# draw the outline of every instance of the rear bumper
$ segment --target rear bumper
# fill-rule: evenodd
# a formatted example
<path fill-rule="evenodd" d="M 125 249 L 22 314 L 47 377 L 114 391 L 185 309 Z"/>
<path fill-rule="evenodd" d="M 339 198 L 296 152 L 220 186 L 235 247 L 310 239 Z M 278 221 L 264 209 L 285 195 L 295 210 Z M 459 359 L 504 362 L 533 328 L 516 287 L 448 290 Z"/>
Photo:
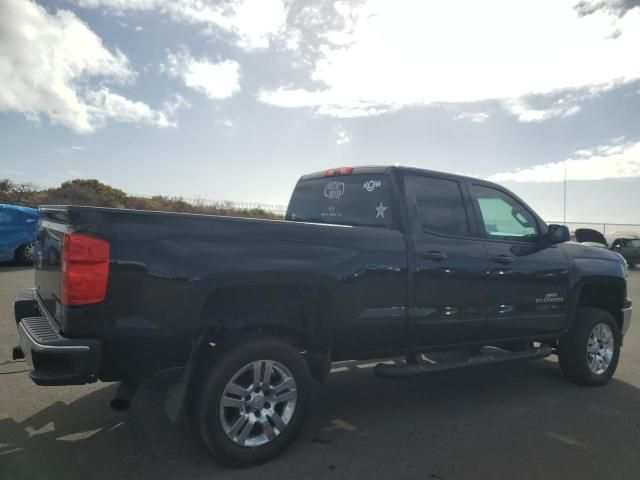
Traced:
<path fill-rule="evenodd" d="M 622 310 L 623 317 L 621 332 L 623 336 L 626 334 L 629 329 L 632 315 L 632 304 L 631 300 L 627 298 L 625 302 L 624 308 Z"/>
<path fill-rule="evenodd" d="M 62 335 L 55 320 L 49 317 L 48 313 L 39 308 L 34 290 L 30 290 L 21 293 L 14 304 L 16 315 L 16 319 L 19 348 L 31 368 L 29 375 L 34 382 L 39 385 L 76 385 L 95 382 L 98 376 L 102 352 L 102 345 L 100 340 L 67 338 Z M 37 313 L 37 316 L 20 317 L 25 313 Z M 29 305 L 30 300 L 33 304 Z"/>

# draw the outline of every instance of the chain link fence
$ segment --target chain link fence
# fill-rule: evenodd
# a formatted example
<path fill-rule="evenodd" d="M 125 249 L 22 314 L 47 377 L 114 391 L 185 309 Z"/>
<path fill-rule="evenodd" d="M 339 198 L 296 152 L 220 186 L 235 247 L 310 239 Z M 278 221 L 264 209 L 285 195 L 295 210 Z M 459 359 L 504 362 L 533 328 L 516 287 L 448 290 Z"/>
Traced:
<path fill-rule="evenodd" d="M 550 224 L 553 223 L 567 226 L 573 234 L 576 229 L 585 228 L 592 229 L 601 232 L 605 237 L 612 236 L 615 232 L 633 233 L 640 239 L 640 224 L 605 223 L 587 222 L 575 222 L 549 221 L 546 223 Z"/>
<path fill-rule="evenodd" d="M 280 204 L 274 204 L 258 202 L 253 202 L 226 200 L 219 200 L 203 197 L 186 197 L 180 196 L 178 197 L 165 197 L 171 200 L 176 200 L 183 201 L 195 206 L 210 207 L 214 207 L 228 209 L 245 209 L 249 210 L 254 209 L 260 209 L 264 211 L 278 215 L 284 216 L 288 205 Z M 153 198 L 152 196 L 146 195 L 135 195 L 144 198 Z"/>

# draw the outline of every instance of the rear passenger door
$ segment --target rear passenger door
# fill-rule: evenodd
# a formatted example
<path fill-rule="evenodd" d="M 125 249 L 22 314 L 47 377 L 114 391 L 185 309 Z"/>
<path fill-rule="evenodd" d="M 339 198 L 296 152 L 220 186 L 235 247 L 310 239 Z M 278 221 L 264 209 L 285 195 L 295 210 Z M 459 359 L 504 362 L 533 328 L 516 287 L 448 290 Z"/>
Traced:
<path fill-rule="evenodd" d="M 543 224 L 526 205 L 509 192 L 494 185 L 473 182 L 471 189 L 479 223 L 489 260 L 489 268 L 487 272 L 488 304 L 488 330 L 492 339 L 500 339 L 533 336 L 560 331 L 566 326 L 568 283 L 568 261 L 561 245 L 545 246 L 542 241 Z"/>
<path fill-rule="evenodd" d="M 447 345 L 480 340 L 486 338 L 486 291 L 485 274 L 488 264 L 483 242 L 477 235 L 477 230 L 466 184 L 454 177 L 408 172 L 404 174 L 405 197 L 411 230 L 409 234 L 413 250 L 409 287 L 409 347 L 425 347 Z"/>

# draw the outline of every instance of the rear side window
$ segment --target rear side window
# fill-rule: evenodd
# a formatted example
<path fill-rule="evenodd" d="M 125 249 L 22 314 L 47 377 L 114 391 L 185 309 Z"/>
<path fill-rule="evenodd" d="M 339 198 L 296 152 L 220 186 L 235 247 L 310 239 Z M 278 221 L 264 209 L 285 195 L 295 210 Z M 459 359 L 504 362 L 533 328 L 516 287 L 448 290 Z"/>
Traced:
<path fill-rule="evenodd" d="M 423 231 L 456 236 L 469 236 L 469 228 L 467 215 L 460 186 L 458 181 L 417 175 L 404 177 L 409 204 L 415 201 L 420 225 Z"/>
<path fill-rule="evenodd" d="M 286 215 L 286 220 L 306 222 L 325 223 L 346 225 L 383 227 L 392 228 L 393 222 L 388 177 L 384 174 L 355 174 L 306 180 L 299 182 L 294 191 Z"/>

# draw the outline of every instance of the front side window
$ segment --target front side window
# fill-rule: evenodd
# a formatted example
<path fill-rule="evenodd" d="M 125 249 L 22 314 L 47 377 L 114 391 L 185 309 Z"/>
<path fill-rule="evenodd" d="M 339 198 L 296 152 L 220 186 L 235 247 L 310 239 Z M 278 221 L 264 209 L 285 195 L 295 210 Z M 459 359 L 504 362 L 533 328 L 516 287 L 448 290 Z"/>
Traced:
<path fill-rule="evenodd" d="M 536 220 L 526 207 L 512 197 L 501 191 L 496 189 L 479 185 L 474 185 L 474 191 L 479 205 L 486 234 L 491 239 L 534 242 L 538 239 L 539 234 Z"/>
<path fill-rule="evenodd" d="M 458 182 L 454 180 L 417 175 L 413 176 L 409 175 L 404 178 L 409 203 L 415 202 L 420 226 L 423 231 L 455 236 L 469 236 L 469 231 L 468 219 L 460 186 Z"/>

